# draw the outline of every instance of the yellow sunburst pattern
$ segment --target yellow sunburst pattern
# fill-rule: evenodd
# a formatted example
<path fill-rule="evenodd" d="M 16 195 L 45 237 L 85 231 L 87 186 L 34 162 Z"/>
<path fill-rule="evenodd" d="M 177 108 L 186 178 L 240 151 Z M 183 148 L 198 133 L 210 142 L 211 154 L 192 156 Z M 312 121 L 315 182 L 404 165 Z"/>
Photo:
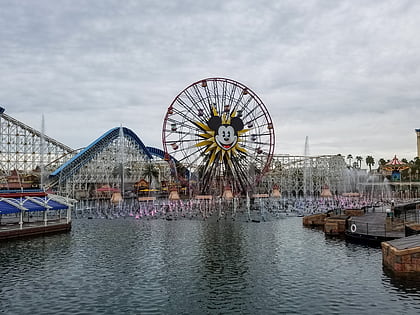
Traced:
<path fill-rule="evenodd" d="M 199 134 L 200 137 L 205 139 L 194 145 L 197 147 L 201 147 L 205 146 L 204 154 L 209 154 L 210 156 L 206 164 L 206 171 L 216 161 L 222 162 L 225 161 L 227 165 L 233 172 L 234 168 L 232 158 L 236 157 L 240 154 L 247 154 L 247 150 L 241 146 L 241 136 L 250 130 L 245 128 L 244 130 L 242 120 L 237 115 L 237 111 L 233 111 L 231 114 L 227 113 L 219 114 L 215 106 L 212 106 L 212 115 L 206 123 L 196 121 L 195 124 L 204 132 Z"/>

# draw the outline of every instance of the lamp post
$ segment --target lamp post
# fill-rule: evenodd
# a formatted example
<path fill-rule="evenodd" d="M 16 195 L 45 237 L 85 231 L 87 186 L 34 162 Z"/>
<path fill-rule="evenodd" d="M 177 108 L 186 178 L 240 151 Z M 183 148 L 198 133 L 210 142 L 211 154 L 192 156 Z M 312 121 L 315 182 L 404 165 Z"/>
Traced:
<path fill-rule="evenodd" d="M 411 199 L 411 191 L 412 187 L 411 178 L 412 180 L 411 176 L 411 172 L 412 172 L 411 168 L 408 169 L 409 177 L 409 199 Z"/>

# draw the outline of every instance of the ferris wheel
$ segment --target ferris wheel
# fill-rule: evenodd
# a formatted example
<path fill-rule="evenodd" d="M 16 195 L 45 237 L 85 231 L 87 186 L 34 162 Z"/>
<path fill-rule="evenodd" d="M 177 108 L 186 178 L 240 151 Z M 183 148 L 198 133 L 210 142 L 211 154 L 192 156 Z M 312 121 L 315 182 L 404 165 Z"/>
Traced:
<path fill-rule="evenodd" d="M 274 130 L 271 118 L 264 104 L 254 92 L 239 82 L 224 78 L 208 78 L 195 82 L 179 93 L 168 108 L 163 122 L 162 140 L 166 158 L 172 166 L 173 173 L 180 182 L 187 182 L 199 193 L 220 193 L 220 189 L 228 184 L 235 193 L 246 192 L 251 190 L 260 180 L 269 167 L 274 151 Z"/>

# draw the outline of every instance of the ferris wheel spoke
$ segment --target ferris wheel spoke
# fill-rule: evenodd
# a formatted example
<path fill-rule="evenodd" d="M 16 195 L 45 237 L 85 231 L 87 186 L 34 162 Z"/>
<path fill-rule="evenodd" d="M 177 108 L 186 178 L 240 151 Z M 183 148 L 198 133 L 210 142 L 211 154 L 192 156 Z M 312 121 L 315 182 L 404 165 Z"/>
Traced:
<path fill-rule="evenodd" d="M 194 136 L 198 135 L 196 126 L 180 123 L 178 121 L 174 120 L 172 120 L 172 125 L 170 129 L 165 129 L 164 132 L 165 130 L 168 134 L 175 135 L 180 135 L 185 134 L 190 135 L 194 135 Z"/>
<path fill-rule="evenodd" d="M 191 107 L 195 107 L 193 108 L 199 109 L 201 104 L 204 103 L 204 99 L 202 96 L 199 92 L 200 91 L 194 91 L 196 95 L 196 97 L 194 97 L 187 89 L 184 93 L 184 94 L 187 98 L 189 101 L 189 106 L 185 108 L 188 110 L 191 110 Z"/>
<path fill-rule="evenodd" d="M 211 115 L 211 108 L 213 104 L 212 101 L 212 95 L 208 86 L 207 81 L 204 87 L 203 85 L 204 92 L 206 93 L 206 94 L 208 102 L 206 109 L 206 113 L 208 116 L 206 117 L 210 117 Z"/>
<path fill-rule="evenodd" d="M 253 121 L 254 120 L 255 112 L 256 112 L 260 109 L 258 107 L 252 106 L 250 110 L 250 106 L 246 106 L 245 108 L 247 109 L 244 114 L 244 118 L 248 118 L 248 119 Z"/>
<path fill-rule="evenodd" d="M 192 122 L 203 119 L 201 114 L 201 110 L 200 103 L 196 101 L 192 98 L 191 99 L 189 98 L 187 93 L 183 93 L 186 98 L 186 100 L 182 100 L 184 99 L 180 98 L 177 101 L 181 106 L 184 110 L 183 113 L 189 115 L 188 119 Z M 188 103 L 187 105 L 186 101 L 191 102 L 190 104 Z"/>
<path fill-rule="evenodd" d="M 244 102 L 241 101 L 245 98 L 243 98 L 240 100 L 238 100 L 238 102 L 237 106 L 243 109 L 243 110 L 246 114 L 247 108 L 248 110 L 249 104 L 253 101 L 254 101 L 253 97 L 251 96 L 249 96 L 247 100 Z"/>
<path fill-rule="evenodd" d="M 222 112 L 222 103 L 223 99 L 222 99 L 220 94 L 219 92 L 220 88 L 217 84 L 213 84 L 213 88 L 214 96 L 215 100 L 217 100 L 219 101 L 215 104 L 213 105 L 216 105 L 217 110 L 219 113 Z"/>
<path fill-rule="evenodd" d="M 243 112 L 242 106 L 240 106 L 243 98 L 243 93 L 241 93 L 237 99 L 232 99 L 232 103 L 231 105 L 233 109 L 233 111 L 238 112 L 240 109 Z M 241 115 L 242 117 L 242 112 Z"/>
<path fill-rule="evenodd" d="M 178 162 L 186 162 L 186 164 L 193 164 L 199 159 L 200 155 L 200 151 L 193 151 L 189 153 L 187 153 L 189 148 L 190 147 L 186 147 L 184 151 L 184 154 L 182 158 L 178 160 L 180 161 Z M 191 157 L 195 156 L 196 156 L 194 160 L 190 160 Z"/>
<path fill-rule="evenodd" d="M 213 105 L 214 100 L 207 84 L 208 83 L 206 83 L 199 86 L 195 85 L 194 88 L 195 93 L 201 97 L 202 97 L 202 104 L 201 104 L 205 109 L 207 114 L 211 114 L 210 110 L 212 105 Z M 203 95 L 202 93 L 204 93 L 204 97 Z"/>
<path fill-rule="evenodd" d="M 192 122 L 194 122 L 194 119 L 196 119 L 194 112 L 191 111 L 191 107 L 190 109 L 184 102 L 179 99 L 178 103 L 180 104 L 185 111 L 178 110 L 174 110 L 174 114 L 180 116 L 186 120 Z"/>
<path fill-rule="evenodd" d="M 240 165 L 235 165 L 235 170 L 238 175 L 237 176 L 239 183 L 242 187 L 246 189 L 250 184 L 252 179 L 250 178 L 248 170 L 244 167 Z"/>

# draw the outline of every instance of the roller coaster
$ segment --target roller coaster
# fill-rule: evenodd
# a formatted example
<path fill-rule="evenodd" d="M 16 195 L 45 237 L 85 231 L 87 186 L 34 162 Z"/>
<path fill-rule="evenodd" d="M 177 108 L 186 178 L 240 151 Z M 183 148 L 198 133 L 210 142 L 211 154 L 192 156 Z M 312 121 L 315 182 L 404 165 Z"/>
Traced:
<path fill-rule="evenodd" d="M 173 166 L 169 163 L 164 151 L 160 149 L 146 146 L 133 131 L 125 127 L 116 127 L 111 129 L 84 148 L 74 149 L 11 117 L 1 107 L 0 114 L 0 184 L 2 189 L 24 188 L 25 182 L 31 182 L 30 184 L 69 197 L 78 199 L 98 197 L 97 190 L 106 187 L 126 192 L 135 192 L 136 186 L 142 180 L 146 182 L 145 190 L 155 189 L 160 192 L 167 192 L 167 185 L 177 181 Z M 274 155 L 268 172 L 256 189 L 255 193 L 270 193 L 274 184 L 280 186 L 283 197 L 319 196 L 326 184 L 334 192 L 341 193 L 349 189 L 345 180 L 347 168 L 343 157 L 338 155 L 329 155 L 313 157 L 305 156 Z M 185 190 L 190 183 L 183 183 Z M 173 159 L 171 164 L 177 164 L 177 160 Z"/>
<path fill-rule="evenodd" d="M 72 198 L 90 198 L 94 196 L 97 189 L 104 186 L 121 190 L 128 190 L 137 182 L 146 176 L 148 167 L 152 164 L 158 174 L 158 178 L 151 178 L 156 184 L 169 180 L 170 171 L 167 165 L 163 160 L 163 152 L 157 148 L 146 147 L 136 134 L 130 129 L 123 127 L 116 127 L 109 130 L 88 146 L 81 149 L 73 149 L 4 113 L 4 108 L 0 109 L 0 159 L 1 189 L 40 188 L 53 191 Z"/>

